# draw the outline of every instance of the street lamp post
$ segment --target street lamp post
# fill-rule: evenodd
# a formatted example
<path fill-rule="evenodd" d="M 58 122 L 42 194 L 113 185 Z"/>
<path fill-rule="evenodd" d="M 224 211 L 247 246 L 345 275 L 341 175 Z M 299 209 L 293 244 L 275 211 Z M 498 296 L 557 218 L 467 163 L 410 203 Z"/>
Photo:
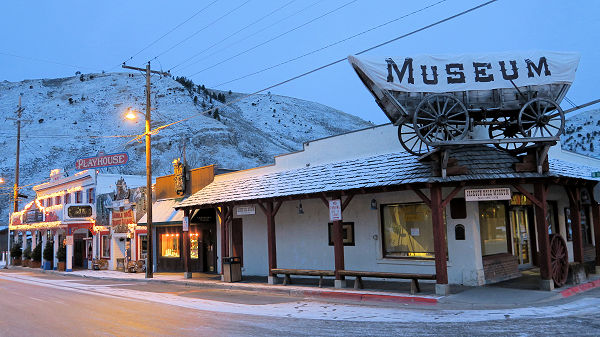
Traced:
<path fill-rule="evenodd" d="M 148 62 L 145 68 L 140 68 L 128 66 L 123 63 L 122 68 L 140 71 L 144 71 L 146 76 L 146 103 L 145 126 L 146 159 L 147 201 L 147 237 L 148 243 L 146 263 L 146 278 L 153 278 L 153 250 L 152 215 L 152 179 L 151 156 L 151 97 L 150 93 L 151 89 L 151 74 L 158 74 L 162 76 L 171 76 L 168 72 L 155 71 L 150 69 L 150 62 Z M 126 117 L 131 119 L 132 113 L 131 109 Z"/>

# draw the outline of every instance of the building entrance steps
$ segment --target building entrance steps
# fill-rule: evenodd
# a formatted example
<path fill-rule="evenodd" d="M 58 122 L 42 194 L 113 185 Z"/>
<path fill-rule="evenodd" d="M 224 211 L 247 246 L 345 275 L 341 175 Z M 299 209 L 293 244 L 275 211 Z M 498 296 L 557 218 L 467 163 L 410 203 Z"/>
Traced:
<path fill-rule="evenodd" d="M 28 268 L 10 266 L 11 269 L 103 280 L 145 282 L 159 284 L 174 284 L 215 289 L 249 291 L 267 294 L 274 294 L 328 301 L 355 302 L 392 305 L 438 305 L 444 308 L 500 308 L 544 305 L 596 288 L 600 288 L 600 275 L 591 275 L 588 282 L 574 286 L 567 285 L 552 291 L 543 291 L 538 288 L 533 289 L 533 273 L 526 274 L 520 283 L 518 279 L 480 287 L 471 287 L 452 285 L 450 294 L 446 296 L 435 296 L 436 284 L 431 282 L 423 282 L 421 286 L 422 292 L 416 295 L 410 295 L 410 282 L 363 281 L 365 289 L 353 289 L 349 288 L 339 289 L 334 288 L 333 280 L 325 280 L 323 288 L 317 288 L 313 279 L 296 278 L 293 285 L 271 285 L 267 283 L 267 277 L 246 277 L 239 283 L 225 283 L 220 280 L 220 274 L 211 274 L 193 273 L 193 278 L 187 280 L 182 273 L 155 273 L 153 279 L 145 279 L 144 273 L 128 273 L 106 270 L 97 271 L 91 270 L 78 270 L 70 272 L 46 271 Z M 352 286 L 354 280 L 348 279 L 348 286 Z M 539 287 L 539 277 L 534 282 Z"/>

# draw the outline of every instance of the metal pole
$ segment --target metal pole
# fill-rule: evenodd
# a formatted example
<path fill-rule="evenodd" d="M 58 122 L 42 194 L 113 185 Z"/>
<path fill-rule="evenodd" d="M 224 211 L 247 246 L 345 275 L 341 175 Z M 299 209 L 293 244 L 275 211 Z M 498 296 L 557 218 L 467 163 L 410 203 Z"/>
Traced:
<path fill-rule="evenodd" d="M 151 137 L 150 133 L 151 129 L 151 98 L 150 94 L 151 86 L 150 75 L 151 77 L 150 62 L 146 66 L 146 107 L 145 126 L 146 160 L 147 204 L 147 231 L 148 247 L 147 251 L 146 278 L 153 278 L 153 243 L 152 220 L 152 179 L 151 156 Z"/>

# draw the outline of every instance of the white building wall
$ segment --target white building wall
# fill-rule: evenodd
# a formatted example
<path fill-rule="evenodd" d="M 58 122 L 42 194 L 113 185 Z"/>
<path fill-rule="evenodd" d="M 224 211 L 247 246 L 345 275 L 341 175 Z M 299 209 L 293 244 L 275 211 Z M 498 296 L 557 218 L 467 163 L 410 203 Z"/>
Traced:
<path fill-rule="evenodd" d="M 345 268 L 351 270 L 380 271 L 407 273 L 435 273 L 435 264 L 434 260 L 418 259 L 395 259 L 383 257 L 380 212 L 380 205 L 385 204 L 423 202 L 413 191 L 403 191 L 373 194 L 356 195 L 343 213 L 344 222 L 354 222 L 355 246 L 344 246 Z M 333 246 L 328 245 L 328 234 L 329 212 L 322 200 L 316 199 L 301 200 L 304 214 L 298 214 L 299 201 L 285 201 L 276 216 L 277 267 L 282 268 L 334 270 L 334 257 Z M 449 257 L 448 266 L 449 282 L 457 284 L 479 285 L 484 283 L 478 220 L 478 210 L 477 203 L 467 203 L 468 219 L 451 219 L 449 206 L 447 210 L 447 230 Z M 243 219 L 244 243 L 244 275 L 257 275 L 266 276 L 268 271 L 267 231 L 266 218 L 257 205 L 255 215 L 235 216 Z M 465 225 L 466 239 L 457 242 L 454 237 L 454 226 L 459 223 Z M 370 206 L 372 198 L 378 202 L 378 210 L 372 210 Z M 444 195 L 450 194 L 451 189 L 444 189 Z M 463 196 L 461 191 L 457 197 Z M 428 191 L 422 190 L 428 196 Z"/>

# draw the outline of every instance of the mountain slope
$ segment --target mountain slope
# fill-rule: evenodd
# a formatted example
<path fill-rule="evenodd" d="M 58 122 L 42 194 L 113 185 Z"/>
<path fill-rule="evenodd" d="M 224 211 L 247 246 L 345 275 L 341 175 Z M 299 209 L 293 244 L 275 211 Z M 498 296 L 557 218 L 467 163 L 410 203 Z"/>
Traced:
<path fill-rule="evenodd" d="M 130 161 L 127 165 L 102 169 L 102 172 L 145 175 L 145 143 L 129 141 L 133 138 L 121 136 L 141 134 L 144 129 L 143 115 L 136 123 L 123 118 L 124 111 L 129 107 L 139 111 L 145 111 L 145 78 L 139 74 L 112 73 L 108 74 L 85 74 L 67 78 L 31 80 L 13 83 L 5 81 L 0 83 L 0 149 L 4 156 L 0 164 L 0 173 L 11 185 L 13 180 L 16 137 L 16 127 L 10 118 L 14 118 L 19 96 L 22 92 L 23 112 L 20 183 L 24 185 L 42 182 L 48 177 L 50 169 L 62 168 L 70 174 L 74 173 L 74 163 L 77 158 L 93 156 L 100 151 L 107 153 L 128 152 Z M 272 162 L 274 155 L 301 149 L 304 141 L 371 126 L 371 124 L 359 118 L 317 103 L 268 94 L 252 96 L 228 106 L 222 104 L 242 98 L 243 94 L 209 90 L 181 81 L 186 87 L 172 78 L 156 78 L 152 79 L 152 128 L 186 118 L 190 119 L 163 129 L 152 137 L 153 175 L 164 175 L 172 172 L 171 160 L 181 156 L 184 149 L 190 166 L 195 167 L 212 164 L 231 169 L 244 169 Z M 10 186 L 1 186 L 0 191 L 0 225 L 8 220 Z M 214 116 L 201 113 L 212 107 L 219 108 Z M 33 192 L 25 189 L 24 194 L 34 196 Z"/>
<path fill-rule="evenodd" d="M 561 138 L 562 145 L 562 149 L 597 158 L 600 158 L 600 109 L 595 109 L 580 113 L 566 120 L 565 133 Z"/>

